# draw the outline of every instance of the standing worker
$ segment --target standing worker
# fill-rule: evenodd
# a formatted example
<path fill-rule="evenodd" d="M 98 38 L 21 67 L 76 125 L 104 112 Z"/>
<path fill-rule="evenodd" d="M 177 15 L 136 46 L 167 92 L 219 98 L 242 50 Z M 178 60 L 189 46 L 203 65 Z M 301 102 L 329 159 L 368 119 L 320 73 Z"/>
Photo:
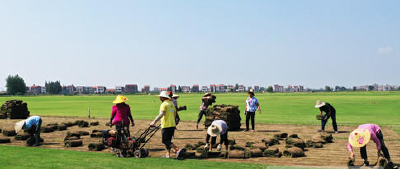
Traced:
<path fill-rule="evenodd" d="M 261 109 L 258 101 L 256 97 L 254 97 L 254 89 L 250 89 L 248 92 L 249 96 L 246 100 L 246 106 L 245 110 L 246 120 L 246 130 L 244 131 L 249 131 L 249 121 L 251 118 L 252 130 L 254 133 L 255 129 L 255 112 L 258 110 L 261 115 Z"/>
<path fill-rule="evenodd" d="M 162 143 L 165 144 L 166 150 L 165 158 L 170 158 L 170 152 L 171 148 L 175 149 L 178 158 L 180 153 L 182 149 L 178 147 L 171 141 L 175 131 L 175 125 L 176 127 L 175 118 L 175 114 L 176 110 L 174 105 L 171 101 L 171 99 L 166 91 L 162 91 L 158 97 L 160 97 L 160 101 L 163 103 L 160 106 L 159 114 L 150 125 L 150 127 L 154 127 L 156 123 L 160 120 L 161 120 L 162 135 Z"/>
<path fill-rule="evenodd" d="M 199 112 L 197 121 L 196 125 L 196 129 L 198 129 L 198 125 L 200 122 L 204 114 L 205 115 L 206 115 L 206 111 L 208 107 L 208 106 L 212 105 L 212 102 L 209 102 L 209 97 L 212 97 L 212 94 L 210 93 L 205 93 L 202 98 L 202 104 L 201 104 Z"/>
<path fill-rule="evenodd" d="M 359 126 L 358 127 L 358 128 L 351 133 L 348 140 L 349 140 L 347 147 L 350 152 L 350 157 L 354 159 L 355 157 L 353 149 L 353 147 L 360 147 L 360 150 L 361 156 L 364 160 L 364 165 L 369 165 L 369 163 L 367 155 L 366 146 L 370 140 L 371 139 L 375 142 L 377 147 L 378 152 L 378 157 L 380 157 L 384 156 L 388 161 L 389 165 L 393 168 L 393 163 L 390 158 L 389 152 L 386 146 L 385 145 L 382 132 L 379 126 L 375 124 L 364 124 Z M 383 155 L 382 154 L 383 151 Z"/>
<path fill-rule="evenodd" d="M 112 106 L 112 111 L 110 121 L 110 126 L 115 125 L 119 136 L 123 136 L 119 134 L 121 134 L 121 128 L 122 130 L 125 126 L 126 127 L 127 133 L 123 133 L 127 136 L 125 137 L 130 137 L 130 133 L 129 129 L 130 121 L 133 127 L 135 125 L 134 122 L 133 118 L 131 114 L 131 110 L 129 105 L 125 103 L 129 100 L 129 99 L 121 95 L 118 95 L 114 101 L 112 102 L 116 105 Z"/>
<path fill-rule="evenodd" d="M 175 119 L 176 121 L 176 125 L 178 125 L 180 120 L 180 118 L 178 112 L 184 110 L 186 110 L 186 106 L 183 106 L 179 107 L 178 104 L 177 100 L 179 97 L 179 95 L 173 94 L 171 95 L 173 96 L 169 96 L 173 99 L 171 99 L 176 109 Z"/>
<path fill-rule="evenodd" d="M 28 132 L 31 136 L 31 138 L 35 138 L 35 144 L 32 145 L 35 146 L 39 146 L 40 144 L 40 138 L 41 126 L 42 122 L 41 117 L 37 116 L 32 116 L 24 120 L 20 121 L 15 124 L 15 132 L 18 133 L 21 129 L 28 130 Z"/>
<path fill-rule="evenodd" d="M 221 120 L 214 120 L 208 129 L 207 132 L 206 140 L 206 144 L 204 148 L 207 149 L 209 148 L 209 151 L 213 151 L 212 150 L 213 145 L 216 143 L 216 138 L 219 134 L 220 136 L 220 141 L 217 147 L 217 150 L 220 151 L 221 149 L 221 144 L 225 143 L 224 144 L 226 149 L 226 155 L 230 154 L 229 153 L 228 129 L 227 131 L 228 127 L 225 121 Z M 210 142 L 210 136 L 211 138 L 211 145 Z"/>
<path fill-rule="evenodd" d="M 318 131 L 320 132 L 324 132 L 325 126 L 327 122 L 330 117 L 332 118 L 332 123 L 334 130 L 335 134 L 339 132 L 338 131 L 336 120 L 336 111 L 334 107 L 331 104 L 323 102 L 319 100 L 317 100 L 315 107 L 320 109 L 320 115 L 322 115 L 322 112 L 325 112 L 324 118 L 321 121 L 321 130 Z"/>

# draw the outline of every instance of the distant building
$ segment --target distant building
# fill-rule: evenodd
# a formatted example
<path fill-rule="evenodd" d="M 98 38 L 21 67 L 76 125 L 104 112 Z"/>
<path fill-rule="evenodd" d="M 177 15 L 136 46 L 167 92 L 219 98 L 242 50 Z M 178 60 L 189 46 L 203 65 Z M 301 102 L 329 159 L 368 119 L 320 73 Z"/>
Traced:
<path fill-rule="evenodd" d="M 102 86 L 96 86 L 95 89 L 94 93 L 97 94 L 104 94 L 106 90 L 106 87 Z"/>
<path fill-rule="evenodd" d="M 115 89 L 115 93 L 125 93 L 125 87 L 121 86 L 116 86 Z"/>
<path fill-rule="evenodd" d="M 46 87 L 42 86 L 41 89 L 41 94 L 46 94 L 47 92 L 46 91 Z"/>
<path fill-rule="evenodd" d="M 77 86 L 75 87 L 76 89 L 76 93 L 79 94 L 88 94 L 84 92 L 85 90 L 84 91 L 85 87 L 83 86 Z"/>
<path fill-rule="evenodd" d="M 137 84 L 126 84 L 125 87 L 125 93 L 138 93 L 139 91 L 138 92 L 138 88 Z"/>
<path fill-rule="evenodd" d="M 273 91 L 276 92 L 284 92 L 284 87 L 277 84 L 276 83 L 273 87 Z"/>
<path fill-rule="evenodd" d="M 145 85 L 143 89 L 142 87 L 142 92 L 149 93 L 150 91 L 150 85 Z"/>
<path fill-rule="evenodd" d="M 228 85 L 227 88 L 227 92 L 234 92 L 235 91 L 235 87 L 232 85 Z"/>
<path fill-rule="evenodd" d="M 217 91 L 217 86 L 214 84 L 210 84 L 210 91 L 214 93 Z"/>
<path fill-rule="evenodd" d="M 239 85 L 237 91 L 238 92 L 245 92 L 245 86 L 243 85 Z"/>
<path fill-rule="evenodd" d="M 42 90 L 42 87 L 34 84 L 30 87 L 30 92 L 28 93 L 35 94 L 36 95 L 41 94 Z"/>
<path fill-rule="evenodd" d="M 206 93 L 204 92 L 209 92 L 209 88 L 206 86 L 202 86 L 201 91 L 201 92 Z"/>
<path fill-rule="evenodd" d="M 254 91 L 256 92 L 260 92 L 260 86 L 254 86 Z"/>
<path fill-rule="evenodd" d="M 198 84 L 194 85 L 193 86 L 191 89 L 191 92 L 199 92 L 200 91 L 199 86 Z"/>
<path fill-rule="evenodd" d="M 106 89 L 105 92 L 107 94 L 115 94 L 116 93 L 116 89 L 115 89 L 109 88 L 111 89 Z"/>
<path fill-rule="evenodd" d="M 190 88 L 190 86 L 181 86 L 181 89 L 183 93 L 187 93 L 191 91 Z"/>
<path fill-rule="evenodd" d="M 70 86 L 66 86 L 66 91 L 67 89 L 68 94 L 74 94 L 74 93 L 76 89 L 74 85 L 68 85 Z"/>
<path fill-rule="evenodd" d="M 170 86 L 171 90 L 171 91 L 176 92 L 177 90 L 177 89 L 176 85 L 172 85 Z"/>

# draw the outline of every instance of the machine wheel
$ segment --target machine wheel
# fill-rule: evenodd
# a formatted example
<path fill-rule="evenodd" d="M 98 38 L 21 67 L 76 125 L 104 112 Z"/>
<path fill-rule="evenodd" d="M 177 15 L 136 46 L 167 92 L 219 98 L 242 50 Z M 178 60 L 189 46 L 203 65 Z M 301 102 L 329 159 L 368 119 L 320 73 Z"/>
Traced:
<path fill-rule="evenodd" d="M 140 150 L 142 157 L 147 157 L 148 155 L 148 149 L 142 148 Z"/>
<path fill-rule="evenodd" d="M 139 158 L 143 157 L 142 156 L 142 154 L 141 150 L 135 150 L 134 153 L 134 157 Z"/>

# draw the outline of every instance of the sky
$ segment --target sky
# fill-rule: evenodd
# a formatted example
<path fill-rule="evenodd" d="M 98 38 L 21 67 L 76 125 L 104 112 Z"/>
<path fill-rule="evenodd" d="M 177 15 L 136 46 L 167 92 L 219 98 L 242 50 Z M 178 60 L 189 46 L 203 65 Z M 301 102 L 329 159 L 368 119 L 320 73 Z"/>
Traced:
<path fill-rule="evenodd" d="M 344 1 L 294 0 L 275 1 L 271 0 L 171 0 L 147 1 L 71 0 L 65 1 L 37 0 L 33 1 L 25 0 L 18 1 L 0 0 L 0 91 L 5 89 L 7 75 L 17 75 L 22 77 L 27 85 L 44 85 L 45 81 L 60 81 L 63 85 L 106 86 L 111 88 L 117 85 L 133 84 L 163 87 L 173 84 L 182 85 L 236 84 L 269 86 L 274 84 L 287 85 L 302 85 L 313 88 L 322 88 L 326 85 L 333 86 L 337 85 L 350 87 L 367 84 L 400 84 L 400 1 L 392 0 L 383 1 L 365 0 Z"/>

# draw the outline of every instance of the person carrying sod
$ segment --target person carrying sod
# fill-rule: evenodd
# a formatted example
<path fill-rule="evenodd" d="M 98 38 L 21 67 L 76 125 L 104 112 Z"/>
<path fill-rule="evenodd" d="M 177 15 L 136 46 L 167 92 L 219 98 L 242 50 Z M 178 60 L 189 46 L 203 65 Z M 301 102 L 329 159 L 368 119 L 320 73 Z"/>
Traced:
<path fill-rule="evenodd" d="M 35 140 L 35 144 L 34 142 L 33 146 L 39 146 L 40 144 L 40 136 L 42 120 L 41 117 L 37 116 L 32 116 L 24 120 L 20 121 L 15 124 L 15 132 L 17 133 L 22 129 L 27 130 L 30 135 L 31 135 L 31 139 L 34 138 Z"/>
<path fill-rule="evenodd" d="M 204 114 L 204 116 L 206 115 L 206 111 L 208 107 L 209 106 L 213 103 L 212 102 L 208 102 L 210 96 L 211 98 L 212 94 L 210 93 L 205 93 L 202 98 L 202 104 L 201 104 L 199 112 L 197 121 L 196 125 L 196 129 L 198 129 L 198 125 L 200 122 Z"/>
<path fill-rule="evenodd" d="M 386 146 L 385 145 L 382 132 L 379 126 L 375 124 L 364 124 L 359 126 L 358 127 L 358 128 L 351 133 L 348 140 L 349 140 L 347 147 L 350 152 L 350 158 L 355 159 L 354 150 L 353 152 L 353 147 L 360 147 L 360 150 L 361 156 L 364 160 L 364 165 L 369 165 L 368 157 L 367 156 L 366 146 L 369 142 L 371 138 L 376 144 L 378 152 L 378 157 L 380 157 L 384 156 L 388 161 L 389 165 L 393 167 L 393 163 L 390 158 L 389 152 Z M 383 151 L 383 155 L 382 154 Z"/>
<path fill-rule="evenodd" d="M 249 96 L 246 100 L 245 114 L 246 116 L 246 130 L 244 131 L 249 131 L 249 121 L 251 118 L 252 130 L 254 133 L 255 129 L 255 112 L 258 110 L 261 115 L 261 109 L 258 101 L 256 97 L 254 97 L 254 89 L 250 89 L 247 93 L 249 94 Z"/>
<path fill-rule="evenodd" d="M 178 107 L 178 103 L 177 100 L 179 97 L 179 95 L 173 94 L 172 91 L 169 91 L 168 94 L 171 99 L 171 100 L 174 105 L 176 110 L 175 114 L 175 118 L 176 124 L 177 125 L 179 124 L 180 118 L 178 112 L 184 110 L 186 110 L 186 106 Z"/>
<path fill-rule="evenodd" d="M 207 128 L 206 144 L 204 148 L 205 150 L 209 149 L 209 151 L 212 151 L 212 148 L 216 141 L 217 136 L 220 135 L 220 141 L 217 147 L 217 150 L 220 151 L 221 149 L 221 144 L 224 144 L 226 149 L 225 148 L 227 156 L 229 154 L 229 150 L 228 131 L 228 127 L 226 122 L 222 120 L 214 120 L 208 129 Z M 211 145 L 210 142 L 210 137 L 211 139 Z"/>
<path fill-rule="evenodd" d="M 325 128 L 325 126 L 329 118 L 332 118 L 332 123 L 334 130 L 335 133 L 338 133 L 338 129 L 336 121 L 336 111 L 334 107 L 330 104 L 326 102 L 323 102 L 319 100 L 317 100 L 315 107 L 315 108 L 319 108 L 320 111 L 320 115 L 322 115 L 322 112 L 325 112 L 324 118 L 321 121 L 321 130 L 318 130 L 318 132 L 324 132 Z"/>
<path fill-rule="evenodd" d="M 110 121 L 110 127 L 112 127 L 112 125 L 115 125 L 117 131 L 119 136 L 123 136 L 119 134 L 121 134 L 121 130 L 126 127 L 126 129 L 127 133 L 124 133 L 126 137 L 130 137 L 130 133 L 129 129 L 130 121 L 133 127 L 135 124 L 133 118 L 131 114 L 131 110 L 129 105 L 125 103 L 129 100 L 127 97 L 120 95 L 119 94 L 113 102 L 115 105 L 111 107 L 113 108 L 112 109 Z"/>
<path fill-rule="evenodd" d="M 171 99 L 166 91 L 162 91 L 158 97 L 160 97 L 160 101 L 162 102 L 160 106 L 159 115 L 150 123 L 150 127 L 155 127 L 155 125 L 160 119 L 161 121 L 162 135 L 162 142 L 165 146 L 166 150 L 166 154 L 162 157 L 166 158 L 170 158 L 170 152 L 171 148 L 175 149 L 177 158 L 179 158 L 179 156 L 182 150 L 171 141 L 175 131 L 176 122 L 175 121 L 175 114 L 176 110 L 174 105 L 171 101 Z"/>

